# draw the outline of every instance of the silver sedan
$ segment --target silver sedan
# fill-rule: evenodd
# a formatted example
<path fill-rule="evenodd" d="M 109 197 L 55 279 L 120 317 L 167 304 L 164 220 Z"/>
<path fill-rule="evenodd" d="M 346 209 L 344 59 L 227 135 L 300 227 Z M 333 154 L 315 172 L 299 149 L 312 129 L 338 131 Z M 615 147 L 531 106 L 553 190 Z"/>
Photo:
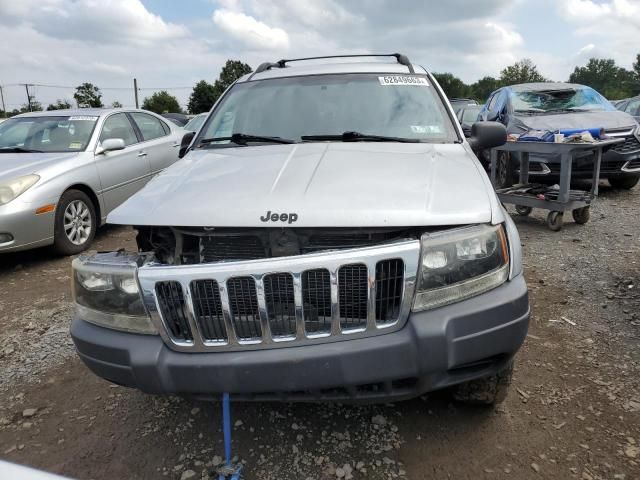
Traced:
<path fill-rule="evenodd" d="M 156 174 L 176 161 L 184 131 L 154 113 L 142 110 L 110 109 L 80 109 L 28 113 L 16 116 L 0 124 L 0 252 L 14 251 L 49 245 L 53 245 L 57 253 L 68 255 L 77 253 L 89 247 L 97 229 L 111 211 L 140 189 Z"/>

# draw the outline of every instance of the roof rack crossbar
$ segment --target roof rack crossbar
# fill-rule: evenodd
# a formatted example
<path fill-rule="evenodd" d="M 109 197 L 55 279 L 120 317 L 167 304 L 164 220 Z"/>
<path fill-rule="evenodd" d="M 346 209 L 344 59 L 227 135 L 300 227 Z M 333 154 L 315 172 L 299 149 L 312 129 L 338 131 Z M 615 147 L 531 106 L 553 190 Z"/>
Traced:
<path fill-rule="evenodd" d="M 411 74 L 415 73 L 413 66 L 406 55 L 398 53 L 393 53 L 389 54 L 352 54 L 344 55 L 322 56 L 287 59 L 282 59 L 274 63 L 268 62 L 260 64 L 256 70 L 251 75 L 248 79 L 249 81 L 256 74 L 263 72 L 272 68 L 284 68 L 288 62 L 292 62 L 323 59 L 344 58 L 371 57 L 394 57 L 399 64 L 406 66 Z"/>

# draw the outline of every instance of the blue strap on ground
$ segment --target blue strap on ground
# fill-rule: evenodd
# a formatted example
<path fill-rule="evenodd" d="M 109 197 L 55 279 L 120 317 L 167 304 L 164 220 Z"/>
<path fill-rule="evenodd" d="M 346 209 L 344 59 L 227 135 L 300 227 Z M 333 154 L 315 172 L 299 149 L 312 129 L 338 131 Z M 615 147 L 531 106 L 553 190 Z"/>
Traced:
<path fill-rule="evenodd" d="M 225 466 L 223 472 L 219 473 L 218 480 L 240 480 L 242 465 L 234 466 L 232 463 L 232 447 L 231 424 L 230 397 L 228 393 L 224 392 L 222 397 L 223 417 L 223 433 L 225 457 Z"/>

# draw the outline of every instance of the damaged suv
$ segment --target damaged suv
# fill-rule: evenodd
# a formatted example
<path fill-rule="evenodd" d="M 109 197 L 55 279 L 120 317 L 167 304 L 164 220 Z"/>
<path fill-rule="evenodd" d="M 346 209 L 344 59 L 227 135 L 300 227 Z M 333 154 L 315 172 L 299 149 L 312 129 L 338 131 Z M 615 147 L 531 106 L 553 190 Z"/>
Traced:
<path fill-rule="evenodd" d="M 505 126 L 491 122 L 477 123 L 466 141 L 447 99 L 431 74 L 399 54 L 392 54 L 393 63 L 376 57 L 302 59 L 263 64 L 230 87 L 216 103 L 199 132 L 186 137 L 179 160 L 111 214 L 107 222 L 136 227 L 138 252 L 121 251 L 78 257 L 73 263 L 74 319 L 70 330 L 80 357 L 94 373 L 116 383 L 152 393 L 172 393 L 209 399 L 225 391 L 235 399 L 304 401 L 347 400 L 390 401 L 454 385 L 457 399 L 489 404 L 503 400 L 509 384 L 515 355 L 526 336 L 529 318 L 528 292 L 522 273 L 520 242 L 516 228 L 497 199 L 488 178 L 471 148 L 490 148 L 506 141 Z"/>

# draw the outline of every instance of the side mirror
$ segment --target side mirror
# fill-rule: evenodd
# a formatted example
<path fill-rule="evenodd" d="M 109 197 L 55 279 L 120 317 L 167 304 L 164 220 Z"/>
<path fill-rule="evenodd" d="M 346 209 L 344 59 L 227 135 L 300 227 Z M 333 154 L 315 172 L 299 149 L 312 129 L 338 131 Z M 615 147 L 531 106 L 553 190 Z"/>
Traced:
<path fill-rule="evenodd" d="M 122 150 L 125 148 L 125 143 L 123 139 L 119 138 L 110 138 L 102 141 L 100 145 L 96 151 L 96 154 L 100 154 L 111 151 Z"/>
<path fill-rule="evenodd" d="M 182 138 L 178 156 L 179 158 L 183 158 L 186 154 L 189 146 L 195 135 L 195 132 L 187 132 Z"/>
<path fill-rule="evenodd" d="M 499 122 L 489 121 L 484 122 L 476 122 L 471 127 L 471 134 L 468 139 L 468 143 L 474 151 L 493 148 L 504 144 L 507 139 L 507 132 L 505 126 Z"/>

